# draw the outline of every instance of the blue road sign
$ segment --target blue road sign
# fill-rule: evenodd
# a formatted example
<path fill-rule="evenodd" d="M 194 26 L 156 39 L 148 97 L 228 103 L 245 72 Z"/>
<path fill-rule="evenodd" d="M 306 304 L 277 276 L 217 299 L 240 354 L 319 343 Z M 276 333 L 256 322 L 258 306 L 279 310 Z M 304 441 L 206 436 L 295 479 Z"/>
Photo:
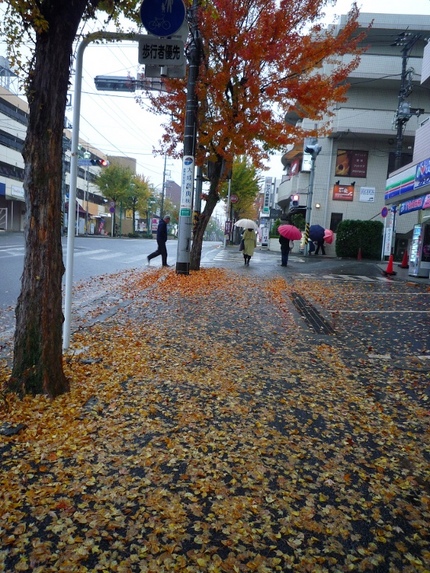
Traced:
<path fill-rule="evenodd" d="M 186 9 L 183 0 L 143 0 L 140 11 L 140 15 L 142 23 L 148 33 L 160 37 L 171 36 L 180 29 L 184 21 L 186 13 Z"/>

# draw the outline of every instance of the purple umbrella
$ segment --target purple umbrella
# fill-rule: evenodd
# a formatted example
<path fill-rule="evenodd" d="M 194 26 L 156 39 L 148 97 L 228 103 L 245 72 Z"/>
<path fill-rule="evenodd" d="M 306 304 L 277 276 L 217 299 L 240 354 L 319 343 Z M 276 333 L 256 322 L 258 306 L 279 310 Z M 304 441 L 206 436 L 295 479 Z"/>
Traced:
<path fill-rule="evenodd" d="M 318 225 L 311 225 L 309 231 L 309 237 L 312 241 L 316 241 L 323 240 L 324 238 L 325 229 L 322 226 Z"/>

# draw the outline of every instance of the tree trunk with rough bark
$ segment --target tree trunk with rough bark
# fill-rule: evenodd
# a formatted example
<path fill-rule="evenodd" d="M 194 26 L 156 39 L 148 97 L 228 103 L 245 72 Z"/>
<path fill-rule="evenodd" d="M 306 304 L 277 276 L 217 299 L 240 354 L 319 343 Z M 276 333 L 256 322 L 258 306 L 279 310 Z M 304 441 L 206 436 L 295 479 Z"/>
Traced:
<path fill-rule="evenodd" d="M 192 245 L 190 255 L 190 270 L 200 270 L 203 236 L 212 214 L 219 200 L 219 193 L 218 191 L 221 184 L 221 176 L 223 169 L 223 161 L 221 157 L 217 162 L 214 162 L 210 180 L 210 187 L 205 207 L 198 220 L 194 229 Z"/>
<path fill-rule="evenodd" d="M 64 272 L 61 237 L 62 175 L 62 140 L 72 47 L 85 6 L 85 0 L 69 3 L 58 0 L 41 6 L 49 26 L 37 33 L 34 63 L 27 87 L 30 110 L 28 127 L 23 153 L 25 165 L 24 185 L 26 201 L 25 256 L 21 290 L 16 309 L 16 327 L 14 343 L 14 362 L 8 388 L 21 394 L 44 394 L 55 397 L 69 390 L 69 383 L 63 371 L 62 354 L 62 276 Z"/>

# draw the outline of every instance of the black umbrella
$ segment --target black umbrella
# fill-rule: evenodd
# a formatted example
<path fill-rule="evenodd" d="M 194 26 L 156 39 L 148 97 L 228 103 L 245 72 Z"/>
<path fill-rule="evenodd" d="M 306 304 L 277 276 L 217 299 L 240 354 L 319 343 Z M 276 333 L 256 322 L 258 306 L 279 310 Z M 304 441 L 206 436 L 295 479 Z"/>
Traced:
<path fill-rule="evenodd" d="M 322 226 L 318 225 L 311 225 L 309 231 L 309 238 L 313 241 L 323 240 L 324 236 L 325 230 Z"/>

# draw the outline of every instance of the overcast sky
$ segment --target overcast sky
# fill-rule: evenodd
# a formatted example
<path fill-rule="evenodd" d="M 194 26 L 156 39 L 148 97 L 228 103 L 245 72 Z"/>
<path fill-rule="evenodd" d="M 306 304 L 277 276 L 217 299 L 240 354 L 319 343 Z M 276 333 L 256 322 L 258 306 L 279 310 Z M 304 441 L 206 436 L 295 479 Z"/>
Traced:
<path fill-rule="evenodd" d="M 94 84 L 94 79 L 96 75 L 136 76 L 139 70 L 138 59 L 138 44 L 134 42 L 121 42 L 106 46 L 90 44 L 84 51 L 80 132 L 80 136 L 108 155 L 117 155 L 134 157 L 137 162 L 137 172 L 149 178 L 153 185 L 160 189 L 163 177 L 164 158 L 153 156 L 153 147 L 157 147 L 162 134 L 161 118 L 152 114 L 147 106 L 144 110 L 135 103 L 133 93 L 117 93 L 97 91 Z M 430 0 L 415 0 L 407 3 L 403 0 L 365 0 L 357 3 L 363 12 L 408 14 L 419 14 L 430 17 Z M 181 161 L 167 159 L 166 177 L 181 184 Z M 280 180 L 282 176 L 281 155 L 272 157 L 269 165 L 270 170 L 263 174 Z M 351 5 L 350 0 L 339 0 L 336 5 L 326 10 L 330 15 L 330 22 L 333 16 L 347 13 Z M 66 112 L 70 123 L 73 118 L 73 107 Z M 3 41 L 0 45 L 0 55 L 6 55 Z M 73 84 L 71 93 L 73 105 Z"/>

